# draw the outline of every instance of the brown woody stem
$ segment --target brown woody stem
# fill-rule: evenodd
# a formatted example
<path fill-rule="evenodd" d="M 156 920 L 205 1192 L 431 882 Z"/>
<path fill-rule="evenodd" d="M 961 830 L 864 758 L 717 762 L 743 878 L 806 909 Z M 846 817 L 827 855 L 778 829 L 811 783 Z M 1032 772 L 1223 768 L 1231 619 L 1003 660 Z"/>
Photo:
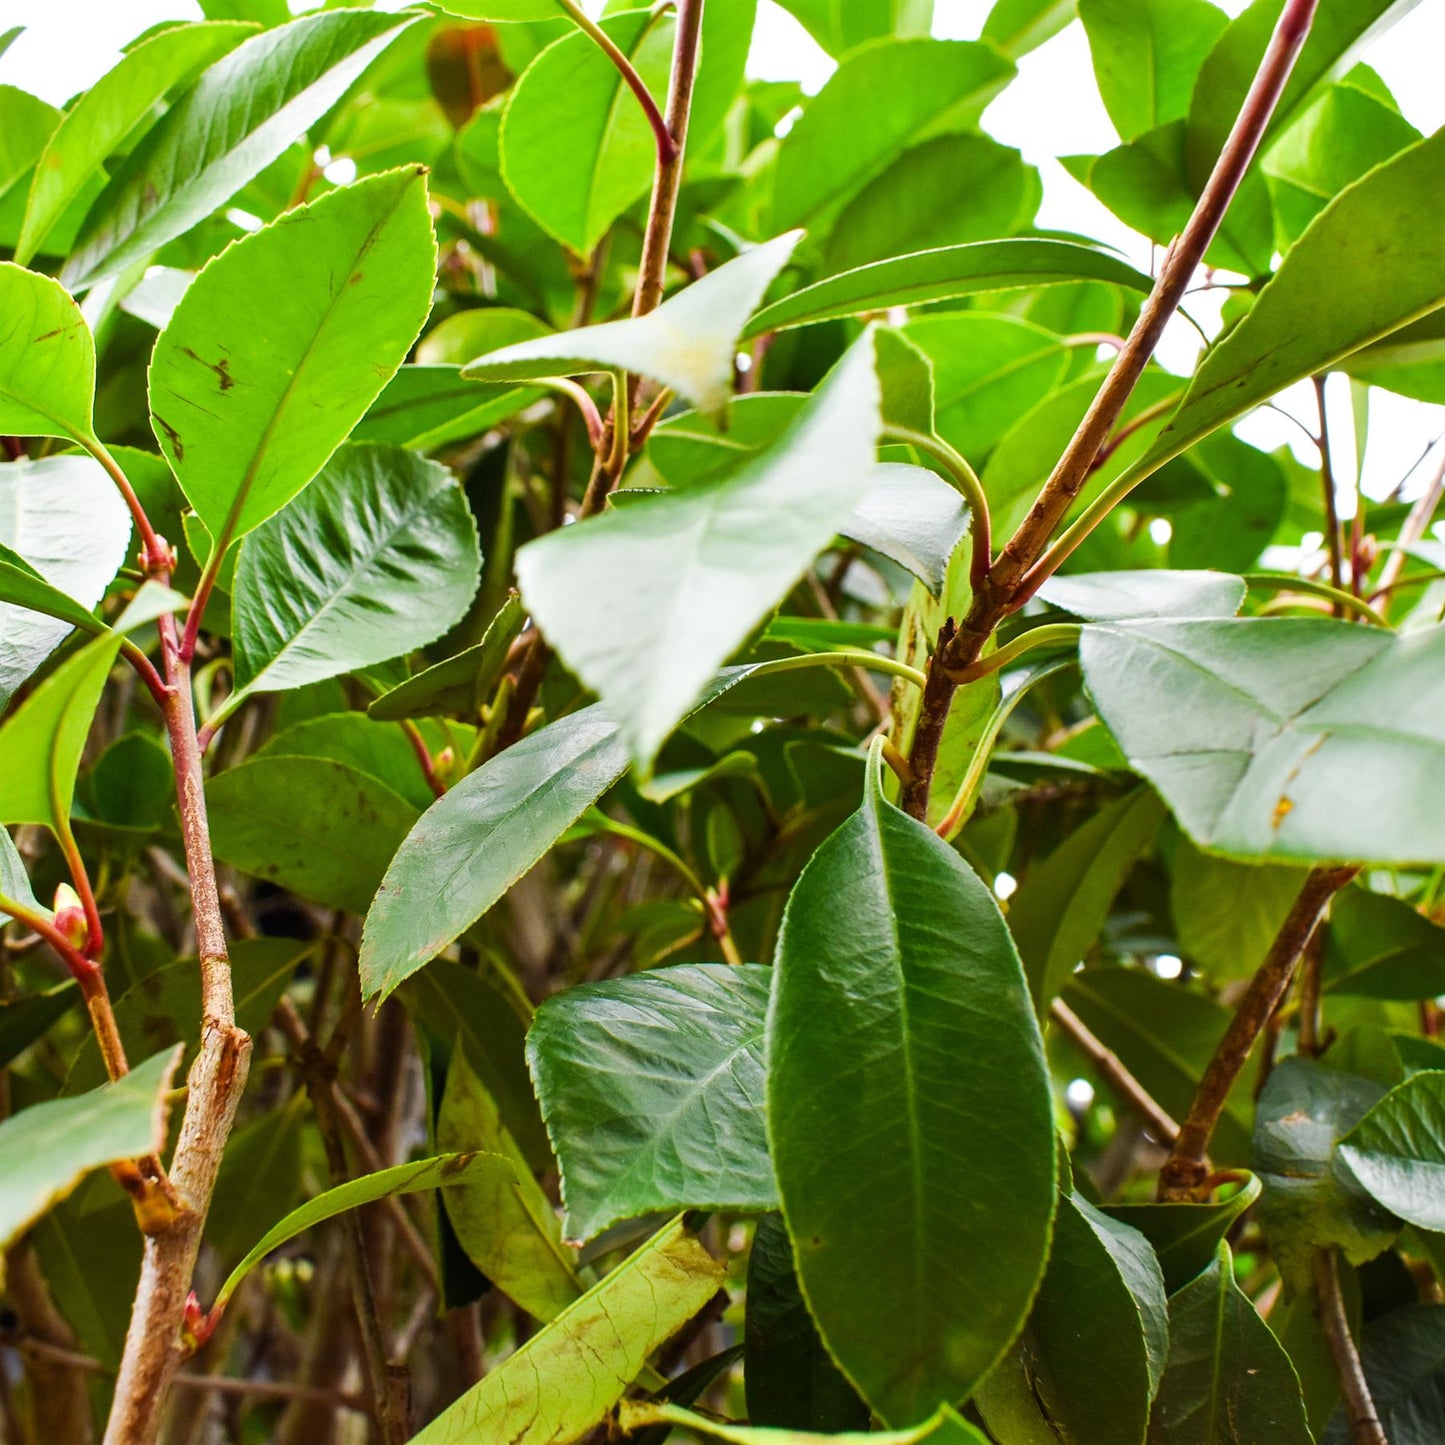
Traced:
<path fill-rule="evenodd" d="M 951 679 L 977 661 L 998 623 L 1019 605 L 1026 594 L 1025 579 L 1084 484 L 1221 223 L 1264 134 L 1311 25 L 1318 0 L 1287 0 L 1268 48 L 1226 143 L 1186 226 L 1169 249 L 1156 283 L 1087 413 L 1028 514 L 976 590 L 970 612 L 956 631 L 941 632 L 909 755 L 915 781 L 902 797 L 905 809 L 919 819 L 925 818 L 934 768 L 956 685 Z M 1043 577 L 1030 578 L 1027 593 L 1036 589 Z"/>
<path fill-rule="evenodd" d="M 1161 1170 L 1158 1193 L 1161 1202 L 1190 1200 L 1208 1176 L 1207 1153 L 1210 1140 L 1232 1089 L 1260 1035 L 1289 986 L 1298 963 L 1334 894 L 1357 874 L 1357 867 L 1318 867 L 1310 873 L 1263 962 L 1250 983 L 1202 1077 L 1171 1154 Z"/>
<path fill-rule="evenodd" d="M 1050 1007 L 1050 1015 L 1124 1104 L 1137 1115 L 1160 1142 L 1172 1145 L 1179 1133 L 1179 1125 L 1132 1074 L 1114 1052 L 1109 1049 L 1061 999 L 1055 999 Z"/>
<path fill-rule="evenodd" d="M 1338 1277 L 1336 1256 L 1333 1250 L 1321 1249 L 1315 1252 L 1313 1267 L 1319 1322 L 1328 1341 L 1354 1445 L 1390 1445 L 1377 1412 L 1347 1318 Z"/>

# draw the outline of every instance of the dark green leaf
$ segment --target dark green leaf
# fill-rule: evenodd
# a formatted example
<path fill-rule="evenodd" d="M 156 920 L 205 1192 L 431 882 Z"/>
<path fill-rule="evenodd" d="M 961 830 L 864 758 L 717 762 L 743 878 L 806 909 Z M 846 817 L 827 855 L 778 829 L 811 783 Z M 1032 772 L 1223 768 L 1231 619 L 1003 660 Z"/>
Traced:
<path fill-rule="evenodd" d="M 1206 1269 L 1219 1244 L 1243 1213 L 1256 1202 L 1262 1189 L 1257 1177 L 1249 1174 L 1244 1184 L 1223 1200 L 1206 1203 L 1149 1203 L 1105 1205 L 1103 1210 L 1114 1220 L 1127 1224 L 1145 1236 L 1152 1245 L 1169 1294 L 1179 1290 Z"/>
<path fill-rule="evenodd" d="M 1403 901 L 1356 887 L 1342 891 L 1331 906 L 1326 945 L 1325 986 L 1330 992 L 1342 995 L 1412 1001 L 1445 995 L 1445 929 Z"/>
<path fill-rule="evenodd" d="M 1350 1175 L 1386 1210 L 1421 1228 L 1439 1231 L 1445 1228 L 1445 1118 L 1445 1070 L 1427 1070 L 1414 1074 L 1373 1106 L 1340 1141 L 1339 1155 Z"/>
<path fill-rule="evenodd" d="M 1370 1393 L 1390 1445 L 1435 1445 L 1445 1431 L 1445 1374 L 1440 1363 L 1445 1354 L 1445 1308 L 1437 1304 L 1423 1304 L 1392 1311 L 1366 1325 L 1361 1342 L 1361 1356 Z M 1342 1408 L 1336 1411 L 1320 1440 L 1320 1445 L 1350 1445 L 1355 1436 Z"/>
<path fill-rule="evenodd" d="M 302 1187 L 303 1127 L 307 1112 L 305 1093 L 296 1093 L 288 1103 L 269 1112 L 235 1133 L 227 1145 L 207 1219 L 206 1242 L 219 1252 L 224 1265 L 240 1259 L 260 1227 L 270 1227 L 291 1210 Z"/>

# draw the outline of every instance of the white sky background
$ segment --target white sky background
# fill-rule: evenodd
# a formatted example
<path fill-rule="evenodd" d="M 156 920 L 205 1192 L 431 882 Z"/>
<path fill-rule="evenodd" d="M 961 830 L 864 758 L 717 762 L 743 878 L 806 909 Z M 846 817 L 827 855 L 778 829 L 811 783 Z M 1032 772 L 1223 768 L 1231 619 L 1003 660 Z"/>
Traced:
<path fill-rule="evenodd" d="M 1019 77 L 985 115 L 985 127 L 998 139 L 1017 148 L 1042 171 L 1045 192 L 1039 225 L 1089 235 L 1122 249 L 1138 266 L 1149 268 L 1149 244 L 1117 220 L 1055 162 L 1058 155 L 1107 151 L 1118 141 L 1096 92 L 1085 35 L 1077 22 L 1021 61 Z M 197 0 L 0 0 L 0 32 L 19 24 L 28 29 L 0 59 L 0 82 L 18 85 L 59 106 L 119 61 L 119 46 L 162 19 L 201 19 Z M 1364 56 L 1389 84 L 1406 118 L 1428 135 L 1445 123 L 1445 82 L 1440 71 L 1445 49 L 1445 0 L 1425 0 Z M 1445 429 L 1445 407 L 1425 405 L 1376 390 L 1373 395 L 1363 481 L 1368 495 L 1386 496 Z M 792 17 L 768 0 L 761 0 L 749 70 L 762 79 L 799 79 L 811 94 L 824 84 L 834 65 Z M 990 6 L 989 0 L 935 0 L 935 34 L 942 38 L 975 39 Z M 1262 447 L 1290 443 L 1307 464 L 1314 464 L 1313 448 L 1282 418 L 1262 410 L 1239 427 L 1241 434 Z M 1354 451 L 1348 394 L 1341 380 L 1330 410 L 1337 475 L 1352 476 Z M 1160 360 L 1173 371 L 1188 372 L 1200 342 L 1186 322 L 1175 321 L 1160 348 Z M 1306 382 L 1280 399 L 1284 406 L 1313 425 L 1314 395 Z M 1194 296 L 1189 308 L 1209 328 L 1209 296 Z M 1408 493 L 1422 491 L 1434 461 L 1431 467 L 1416 466 Z M 1247 0 L 1217 0 L 1232 15 L 1243 8 Z M 589 10 L 601 10 L 601 0 L 586 0 Z M 1445 213 L 1445 180 L 1442 176 L 1442 219 Z M 380 6 L 400 9 L 399 0 Z"/>

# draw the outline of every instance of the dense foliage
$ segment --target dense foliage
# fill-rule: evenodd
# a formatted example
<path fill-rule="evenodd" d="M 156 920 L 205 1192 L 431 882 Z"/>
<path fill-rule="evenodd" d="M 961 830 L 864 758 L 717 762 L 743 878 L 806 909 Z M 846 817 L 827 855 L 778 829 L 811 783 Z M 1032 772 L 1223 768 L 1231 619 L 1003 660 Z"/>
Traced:
<path fill-rule="evenodd" d="M 1256 0 L 1232 21 L 1209 0 L 996 0 L 977 42 L 931 39 L 932 0 L 780 0 L 839 63 L 820 93 L 745 78 L 756 0 L 683 0 L 589 17 L 571 0 L 448 0 L 433 10 L 318 9 L 292 19 L 283 0 L 204 0 L 208 20 L 149 31 L 64 111 L 0 86 L 0 999 L 1 1414 L 14 1442 L 451 1442 L 924 1440 L 994 1445 L 1436 1445 L 1445 1435 L 1445 1048 L 1445 548 L 1433 526 L 1443 478 L 1369 502 L 1327 441 L 1347 396 L 1362 445 L 1376 389 L 1445 402 L 1445 133 L 1421 137 L 1358 52 L 1412 1 Z M 1038 172 L 979 126 L 1024 55 L 1078 17 L 1119 146 L 1065 162 L 1076 179 L 1160 250 L 1154 276 L 1085 238 L 1040 230 Z M 1232 423 L 1313 379 L 1318 465 L 1242 441 Z M 1191 376 L 1152 360 L 1163 327 L 1203 289 L 1224 298 Z"/>

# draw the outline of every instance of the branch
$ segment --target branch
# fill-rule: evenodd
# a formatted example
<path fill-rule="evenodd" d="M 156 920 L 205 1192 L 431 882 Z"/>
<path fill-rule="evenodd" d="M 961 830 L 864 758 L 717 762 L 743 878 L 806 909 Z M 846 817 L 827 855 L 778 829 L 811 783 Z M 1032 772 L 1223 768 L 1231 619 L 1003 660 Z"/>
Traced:
<path fill-rule="evenodd" d="M 1351 1333 L 1340 1289 L 1334 1250 L 1320 1249 L 1315 1252 L 1313 1269 L 1320 1323 L 1328 1341 L 1342 1395 L 1354 1445 L 1390 1445 L 1374 1404 L 1360 1358 Z"/>
<path fill-rule="evenodd" d="M 1381 572 L 1379 583 L 1372 596 L 1372 600 L 1378 600 L 1390 593 L 1397 583 L 1408 556 L 1408 548 L 1420 540 L 1429 525 L 1445 494 L 1445 453 L 1442 453 L 1441 462 L 1425 491 L 1412 507 L 1396 541 L 1396 549 L 1387 560 Z"/>
<path fill-rule="evenodd" d="M 1160 1142 L 1172 1145 L 1179 1134 L 1179 1125 L 1148 1092 L 1120 1060 L 1061 999 L 1056 998 L 1050 1006 L 1050 1015 L 1074 1044 L 1088 1059 L 1096 1071 L 1128 1108 L 1137 1115 Z"/>
<path fill-rule="evenodd" d="M 1169 318 L 1175 312 L 1255 153 L 1310 28 L 1318 0 L 1287 0 L 1270 44 L 1222 152 L 1186 226 L 1170 248 L 1155 285 L 1085 417 L 1029 513 L 990 570 L 961 627 L 942 629 L 909 759 L 915 780 L 903 795 L 904 808 L 917 818 L 925 818 L 934 768 L 956 685 L 950 678 L 975 663 L 999 622 L 1020 604 L 1026 576 L 1077 495 L 1144 370 Z M 1032 592 L 1048 573 L 1030 579 Z"/>
<path fill-rule="evenodd" d="M 1338 501 L 1330 448 L 1325 380 L 1322 374 L 1311 378 L 1315 394 L 1319 421 L 1319 444 L 1320 464 L 1319 469 L 1332 583 L 1336 591 L 1343 591 L 1345 583 L 1343 532 L 1338 513 Z"/>
<path fill-rule="evenodd" d="M 1265 959 L 1254 976 L 1205 1071 L 1170 1156 L 1161 1170 L 1158 1194 L 1162 1202 L 1189 1200 L 1208 1175 L 1206 1156 L 1212 1133 L 1225 1107 L 1230 1092 L 1258 1038 L 1290 984 L 1298 962 L 1335 893 L 1357 875 L 1357 867 L 1316 867 L 1308 876 Z"/>

